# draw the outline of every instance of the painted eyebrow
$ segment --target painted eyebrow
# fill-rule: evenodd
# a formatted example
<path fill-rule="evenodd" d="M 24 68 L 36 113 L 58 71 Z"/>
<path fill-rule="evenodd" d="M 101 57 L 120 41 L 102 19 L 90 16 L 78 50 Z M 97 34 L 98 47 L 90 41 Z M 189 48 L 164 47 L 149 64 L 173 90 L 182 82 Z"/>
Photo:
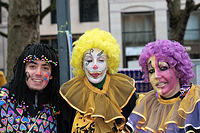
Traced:
<path fill-rule="evenodd" d="M 97 56 L 100 56 L 104 54 L 104 50 L 101 50 L 98 54 L 97 52 Z"/>
<path fill-rule="evenodd" d="M 171 68 L 168 62 L 159 62 L 158 60 L 158 63 L 160 66 L 161 64 L 159 64 L 159 63 L 165 64 L 166 63 L 169 68 Z"/>
<path fill-rule="evenodd" d="M 98 57 L 104 57 L 102 56 L 107 57 L 106 55 L 105 55 L 98 55 Z"/>
<path fill-rule="evenodd" d="M 151 61 L 149 61 L 148 66 L 151 65 Z"/>
<path fill-rule="evenodd" d="M 89 49 L 91 50 L 87 53 L 85 53 L 85 56 L 89 54 L 91 56 L 93 55 L 91 53 L 95 52 L 94 51 L 94 49 Z"/>
<path fill-rule="evenodd" d="M 147 68 L 148 68 L 152 67 L 151 62 L 152 61 L 150 61 L 147 66 Z"/>
<path fill-rule="evenodd" d="M 91 56 L 93 55 L 89 53 L 85 53 L 85 56 Z"/>
<path fill-rule="evenodd" d="M 87 52 L 89 53 L 85 53 L 85 56 L 92 56 L 91 53 Z"/>

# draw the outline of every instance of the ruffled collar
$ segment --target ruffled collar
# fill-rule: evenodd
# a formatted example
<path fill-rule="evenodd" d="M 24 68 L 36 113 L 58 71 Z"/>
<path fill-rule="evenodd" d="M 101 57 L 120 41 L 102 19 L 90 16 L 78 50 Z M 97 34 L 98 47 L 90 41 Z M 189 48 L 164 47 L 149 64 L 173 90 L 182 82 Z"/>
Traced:
<path fill-rule="evenodd" d="M 200 92 L 200 90 L 198 89 L 194 89 L 197 88 L 193 85 L 189 85 L 190 89 L 189 90 L 187 85 L 187 87 L 185 86 L 183 90 L 184 90 L 182 94 L 185 94 L 183 100 L 182 97 L 180 97 L 184 95 L 179 96 L 175 98 L 165 100 L 160 98 L 156 98 L 156 92 L 153 90 L 148 93 L 144 98 L 140 99 L 138 99 L 138 103 L 136 107 L 132 112 L 131 116 L 136 125 L 137 129 L 146 131 L 148 130 L 152 132 L 166 132 L 166 130 L 171 130 L 167 127 L 171 125 L 177 125 L 173 128 L 175 131 L 175 127 L 180 129 L 184 129 L 185 120 L 187 115 L 188 114 L 192 113 L 196 105 L 200 100 L 199 96 Z M 138 118 L 138 122 L 136 120 L 137 120 Z"/>
<path fill-rule="evenodd" d="M 76 77 L 65 83 L 61 86 L 60 93 L 63 98 L 75 109 L 84 115 L 84 116 L 86 120 L 91 122 L 97 119 L 98 118 L 103 118 L 105 124 L 106 123 L 113 123 L 110 125 L 114 126 L 113 125 L 114 120 L 120 118 L 123 120 L 122 125 L 125 123 L 125 117 L 121 114 L 122 110 L 121 110 L 128 102 L 135 91 L 134 84 L 134 80 L 131 78 L 123 74 L 120 74 L 110 75 L 108 73 L 102 90 L 99 89 L 93 86 L 92 85 L 88 80 L 86 76 L 84 78 Z"/>

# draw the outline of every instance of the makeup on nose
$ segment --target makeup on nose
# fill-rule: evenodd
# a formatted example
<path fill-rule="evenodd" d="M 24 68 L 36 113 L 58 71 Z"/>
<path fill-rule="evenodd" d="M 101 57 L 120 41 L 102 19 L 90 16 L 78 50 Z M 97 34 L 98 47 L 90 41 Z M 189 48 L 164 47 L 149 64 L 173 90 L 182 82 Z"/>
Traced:
<path fill-rule="evenodd" d="M 96 69 L 98 66 L 96 64 L 92 67 Z"/>
<path fill-rule="evenodd" d="M 41 75 L 41 72 L 38 72 L 35 74 L 40 75 Z"/>

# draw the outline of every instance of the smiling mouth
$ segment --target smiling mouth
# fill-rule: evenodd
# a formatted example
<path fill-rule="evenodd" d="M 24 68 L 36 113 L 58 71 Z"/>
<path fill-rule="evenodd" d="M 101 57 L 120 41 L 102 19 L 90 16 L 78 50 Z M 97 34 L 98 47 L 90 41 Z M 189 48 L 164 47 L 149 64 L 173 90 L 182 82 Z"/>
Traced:
<path fill-rule="evenodd" d="M 42 83 L 43 81 L 44 80 L 40 80 L 34 79 L 32 80 L 38 83 Z"/>
<path fill-rule="evenodd" d="M 156 86 L 157 88 L 161 88 L 165 86 L 165 85 L 169 83 L 166 82 L 164 83 L 157 83 Z"/>
<path fill-rule="evenodd" d="M 102 73 L 104 72 L 88 72 L 90 75 L 96 78 L 100 75 L 104 74 Z"/>

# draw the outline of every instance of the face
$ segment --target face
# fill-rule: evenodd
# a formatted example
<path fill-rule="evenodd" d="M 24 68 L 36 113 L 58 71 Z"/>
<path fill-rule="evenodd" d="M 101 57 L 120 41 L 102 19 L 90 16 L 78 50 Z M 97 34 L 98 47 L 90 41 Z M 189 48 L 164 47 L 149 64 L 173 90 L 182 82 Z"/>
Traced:
<path fill-rule="evenodd" d="M 33 60 L 35 61 L 26 63 L 25 69 L 26 77 L 26 83 L 28 87 L 32 90 L 38 91 L 42 91 L 48 84 L 49 80 L 53 79 L 52 78 L 51 73 L 51 65 L 49 64 L 45 64 L 47 63 L 43 60 Z"/>
<path fill-rule="evenodd" d="M 151 84 L 156 92 L 160 95 L 166 98 L 169 98 L 173 96 L 178 92 L 180 88 L 179 81 L 176 75 L 176 71 L 174 67 L 172 68 L 170 68 L 169 64 L 166 62 L 160 62 L 160 61 L 156 59 L 155 55 L 149 58 L 147 63 L 148 67 L 149 79 Z"/>
<path fill-rule="evenodd" d="M 97 48 L 93 48 L 89 50 L 88 50 L 84 53 L 83 62 L 83 70 L 84 70 L 89 81 L 93 83 L 97 83 L 101 82 L 104 78 L 108 69 L 107 66 L 107 56 L 104 52 L 104 51 Z"/>

